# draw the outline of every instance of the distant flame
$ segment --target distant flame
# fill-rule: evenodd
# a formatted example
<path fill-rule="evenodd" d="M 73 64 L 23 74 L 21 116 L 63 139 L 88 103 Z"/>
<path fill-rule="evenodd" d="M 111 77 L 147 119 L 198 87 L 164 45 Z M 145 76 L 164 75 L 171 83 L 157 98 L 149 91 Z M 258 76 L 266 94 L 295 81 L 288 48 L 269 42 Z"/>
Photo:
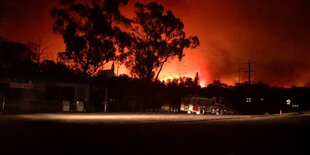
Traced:
<path fill-rule="evenodd" d="M 200 80 L 199 85 L 202 87 L 206 87 L 206 82 L 204 80 Z"/>

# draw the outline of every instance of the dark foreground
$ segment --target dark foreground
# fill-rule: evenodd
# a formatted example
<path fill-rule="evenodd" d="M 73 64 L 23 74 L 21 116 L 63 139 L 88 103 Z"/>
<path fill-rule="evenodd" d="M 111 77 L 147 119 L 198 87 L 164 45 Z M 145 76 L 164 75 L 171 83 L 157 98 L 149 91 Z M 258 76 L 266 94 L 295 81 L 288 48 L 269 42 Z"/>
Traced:
<path fill-rule="evenodd" d="M 286 114 L 281 116 L 277 115 L 253 116 L 215 116 L 177 115 L 167 115 L 119 114 L 93 115 L 81 114 L 47 114 L 25 115 L 0 115 L 0 154 L 31 154 L 35 153 L 46 154 L 148 154 L 195 154 L 193 153 L 205 154 L 310 154 L 310 114 Z"/>

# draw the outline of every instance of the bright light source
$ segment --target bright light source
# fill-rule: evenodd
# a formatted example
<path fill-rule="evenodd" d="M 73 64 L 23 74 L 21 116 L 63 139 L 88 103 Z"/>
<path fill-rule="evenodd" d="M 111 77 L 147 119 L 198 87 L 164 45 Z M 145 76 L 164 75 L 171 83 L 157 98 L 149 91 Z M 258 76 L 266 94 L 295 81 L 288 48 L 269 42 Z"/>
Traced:
<path fill-rule="evenodd" d="M 251 103 L 252 102 L 252 98 L 246 98 L 246 103 Z"/>
<path fill-rule="evenodd" d="M 298 105 L 292 105 L 292 107 L 298 108 L 300 106 Z"/>

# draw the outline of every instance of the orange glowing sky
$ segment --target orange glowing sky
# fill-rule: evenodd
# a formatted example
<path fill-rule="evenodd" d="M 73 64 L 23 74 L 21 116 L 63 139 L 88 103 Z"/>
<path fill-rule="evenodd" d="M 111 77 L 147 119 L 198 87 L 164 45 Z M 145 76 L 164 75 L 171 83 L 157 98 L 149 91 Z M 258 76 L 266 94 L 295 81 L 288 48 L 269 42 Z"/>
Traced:
<path fill-rule="evenodd" d="M 194 77 L 197 71 L 199 73 L 202 85 L 206 85 L 216 79 L 232 85 L 238 82 L 239 72 L 239 68 L 247 68 L 244 64 L 250 59 L 256 62 L 253 67 L 254 72 L 253 77 L 253 82 L 263 82 L 277 86 L 310 86 L 310 37 L 310 5 L 309 1 L 305 0 L 232 0 L 154 0 L 173 12 L 178 17 L 184 22 L 186 35 L 197 35 L 201 43 L 200 47 L 194 50 L 186 50 L 184 59 L 180 62 L 176 59 L 165 66 L 160 76 L 162 80 L 169 78 L 183 76 Z M 55 59 L 58 52 L 65 49 L 61 36 L 54 34 L 52 30 L 52 26 L 53 22 L 49 14 L 49 10 L 58 5 L 58 1 L 42 0 L 11 0 L 6 1 L 2 0 L 0 3 L 0 36 L 15 41 L 26 42 L 34 38 L 43 38 L 50 47 L 49 52 L 46 56 L 50 59 Z M 138 0 L 133 0 L 125 7 L 121 9 L 124 14 L 129 16 L 133 14 L 133 3 Z M 247 77 L 246 73 L 242 72 L 241 77 L 241 81 L 246 81 Z M 120 73 L 127 72 L 121 67 Z M 150 2 L 150 0 L 141 0 L 140 2 Z"/>

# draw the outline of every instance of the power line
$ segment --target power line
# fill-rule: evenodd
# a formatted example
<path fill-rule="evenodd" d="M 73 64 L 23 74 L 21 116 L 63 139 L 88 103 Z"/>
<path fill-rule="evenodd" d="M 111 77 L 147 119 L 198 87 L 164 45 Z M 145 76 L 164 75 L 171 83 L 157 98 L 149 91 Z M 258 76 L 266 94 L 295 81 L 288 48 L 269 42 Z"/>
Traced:
<path fill-rule="evenodd" d="M 241 84 L 241 71 L 244 71 L 244 68 L 239 68 L 239 84 Z"/>

